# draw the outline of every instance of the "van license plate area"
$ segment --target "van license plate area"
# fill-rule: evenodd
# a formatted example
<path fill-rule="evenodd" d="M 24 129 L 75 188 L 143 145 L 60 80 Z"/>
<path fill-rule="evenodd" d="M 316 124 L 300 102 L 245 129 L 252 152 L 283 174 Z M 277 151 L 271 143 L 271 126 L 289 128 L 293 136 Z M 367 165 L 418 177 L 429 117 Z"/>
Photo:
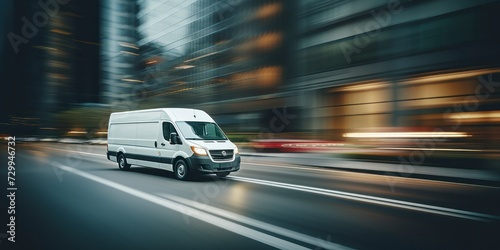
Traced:
<path fill-rule="evenodd" d="M 232 164 L 230 163 L 220 163 L 219 165 L 219 169 L 225 170 L 223 169 L 228 169 L 232 168 Z"/>

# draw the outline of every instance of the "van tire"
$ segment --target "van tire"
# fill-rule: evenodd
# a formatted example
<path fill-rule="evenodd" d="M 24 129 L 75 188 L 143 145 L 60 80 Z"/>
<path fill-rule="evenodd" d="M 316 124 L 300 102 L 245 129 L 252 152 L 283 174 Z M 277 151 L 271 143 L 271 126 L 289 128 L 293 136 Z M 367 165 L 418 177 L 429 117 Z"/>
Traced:
<path fill-rule="evenodd" d="M 220 172 L 215 174 L 219 177 L 226 177 L 231 173 L 229 172 Z"/>
<path fill-rule="evenodd" d="M 180 159 L 179 160 L 175 162 L 174 172 L 175 176 L 176 179 L 181 180 L 187 180 L 189 176 L 189 167 L 184 159 Z"/>
<path fill-rule="evenodd" d="M 122 154 L 119 154 L 117 160 L 119 169 L 123 171 L 125 171 L 129 170 L 131 165 L 127 163 L 126 159 L 124 155 L 124 154 L 120 153 Z"/>

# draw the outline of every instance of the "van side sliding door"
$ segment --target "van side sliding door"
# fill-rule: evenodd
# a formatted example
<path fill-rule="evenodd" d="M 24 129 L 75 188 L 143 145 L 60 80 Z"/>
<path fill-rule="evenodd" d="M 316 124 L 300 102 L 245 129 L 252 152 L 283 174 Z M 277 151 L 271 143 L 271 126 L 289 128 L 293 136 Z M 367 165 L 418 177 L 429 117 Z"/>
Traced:
<path fill-rule="evenodd" d="M 133 155 L 128 156 L 128 158 L 133 158 L 137 163 L 135 164 L 144 166 L 157 168 L 159 164 L 158 163 L 158 153 L 157 146 L 157 141 L 158 133 L 160 125 L 158 121 L 152 122 L 139 122 L 137 125 L 135 151 Z"/>

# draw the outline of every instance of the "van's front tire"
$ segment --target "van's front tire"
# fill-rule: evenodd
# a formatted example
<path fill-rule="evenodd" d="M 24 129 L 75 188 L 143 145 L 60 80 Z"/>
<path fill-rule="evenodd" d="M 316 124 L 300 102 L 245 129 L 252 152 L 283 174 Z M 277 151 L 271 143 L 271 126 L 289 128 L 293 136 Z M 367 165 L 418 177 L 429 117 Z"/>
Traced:
<path fill-rule="evenodd" d="M 123 154 L 119 154 L 118 156 L 117 163 L 118 161 L 118 166 L 120 170 L 125 171 L 129 170 L 131 165 L 127 163 L 125 156 Z"/>
<path fill-rule="evenodd" d="M 186 162 L 186 161 L 182 160 L 178 160 L 175 164 L 174 170 L 175 178 L 179 180 L 187 180 L 189 176 L 189 168 Z"/>

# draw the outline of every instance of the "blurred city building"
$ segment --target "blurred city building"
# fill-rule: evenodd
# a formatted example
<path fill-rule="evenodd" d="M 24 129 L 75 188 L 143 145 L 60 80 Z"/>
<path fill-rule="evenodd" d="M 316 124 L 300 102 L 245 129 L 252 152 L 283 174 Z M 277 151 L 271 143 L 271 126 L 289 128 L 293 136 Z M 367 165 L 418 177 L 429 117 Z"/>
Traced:
<path fill-rule="evenodd" d="M 433 131 L 437 129 L 455 132 L 464 131 L 478 141 L 498 141 L 500 135 L 495 128 L 499 126 L 500 96 L 497 89 L 483 82 L 499 82 L 500 62 L 498 58 L 500 54 L 498 26 L 500 20 L 497 11 L 500 7 L 499 1 L 388 1 L 384 0 L 368 1 L 330 1 L 310 0 L 300 2 L 300 15 L 298 26 L 298 42 L 294 60 L 297 64 L 294 79 L 288 90 L 297 94 L 293 97 L 304 110 L 301 117 L 306 130 L 314 131 L 323 138 L 344 140 L 348 132 L 381 132 L 366 134 L 365 140 L 385 140 L 383 132 Z"/>
<path fill-rule="evenodd" d="M 293 38 L 292 32 L 294 27 L 293 4 L 288 1 L 269 1 L 257 0 L 219 1 L 213 0 L 196 1 L 192 0 L 158 1 L 143 0 L 138 2 L 142 10 L 138 13 L 139 26 L 142 75 L 144 82 L 141 92 L 143 107 L 182 107 L 201 108 L 214 115 L 222 125 L 237 131 L 254 131 L 269 124 L 269 117 L 273 115 L 269 108 L 275 107 L 280 108 L 286 105 L 286 100 L 282 94 L 289 79 Z"/>
<path fill-rule="evenodd" d="M 2 116 L 2 131 L 15 131 L 22 134 L 44 134 L 57 130 L 57 124 L 54 119 L 54 115 L 76 105 L 83 103 L 99 103 L 99 92 L 100 88 L 98 71 L 100 67 L 100 62 L 98 57 L 99 47 L 97 42 L 99 26 L 96 20 L 98 16 L 99 3 L 94 1 L 72 1 L 62 4 L 57 2 L 29 0 L 25 1 L 4 2 L 1 10 L 8 12 L 3 15 L 6 41 L 2 44 L 4 79 L 10 93 L 3 99 L 9 107 Z"/>
<path fill-rule="evenodd" d="M 141 84 L 142 80 L 138 78 L 138 51 L 137 42 L 139 38 L 137 31 L 138 24 L 137 15 L 139 9 L 136 1 L 124 0 L 103 0 L 101 3 L 101 32 L 100 36 L 101 44 L 101 62 L 102 66 L 101 79 L 102 84 L 101 97 L 101 102 L 108 104 L 114 104 L 127 102 L 135 85 Z"/>
<path fill-rule="evenodd" d="M 142 107 L 190 107 L 203 109 L 214 115 L 222 125 L 233 131 L 254 132 L 261 130 L 276 132 L 312 132 L 311 136 L 323 139 L 344 140 L 346 133 L 364 131 L 373 132 L 448 129 L 455 124 L 457 115 L 443 119 L 443 113 L 458 102 L 467 105 L 475 94 L 476 87 L 492 73 L 495 80 L 499 72 L 497 44 L 500 36 L 495 32 L 499 18 L 493 11 L 499 7 L 498 1 L 325 1 L 319 0 L 297 1 L 145 1 L 139 1 L 138 24 L 139 74 L 133 95 Z M 495 119 L 485 118 L 486 123 L 480 119 L 464 121 L 460 130 L 476 133 L 478 125 L 484 128 L 498 125 Z M 493 93 L 485 100 L 480 100 L 474 112 L 493 112 L 498 109 L 498 93 Z M 274 116 L 281 118 L 285 112 L 292 113 L 295 121 L 271 124 Z"/>

